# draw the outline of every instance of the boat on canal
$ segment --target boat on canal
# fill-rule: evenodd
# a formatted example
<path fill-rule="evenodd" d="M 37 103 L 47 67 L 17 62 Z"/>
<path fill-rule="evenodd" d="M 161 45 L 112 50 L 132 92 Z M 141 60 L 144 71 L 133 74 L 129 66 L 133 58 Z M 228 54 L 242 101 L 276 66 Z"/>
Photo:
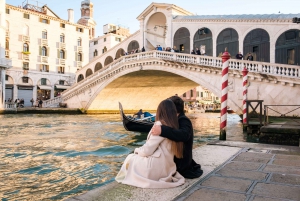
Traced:
<path fill-rule="evenodd" d="M 129 131 L 148 132 L 149 132 L 154 124 L 155 120 L 155 115 L 151 114 L 148 112 L 144 112 L 144 114 L 143 118 L 135 118 L 132 116 L 126 116 L 124 113 L 123 108 L 121 103 L 119 101 L 119 108 L 121 119 L 123 123 L 124 128 Z"/>

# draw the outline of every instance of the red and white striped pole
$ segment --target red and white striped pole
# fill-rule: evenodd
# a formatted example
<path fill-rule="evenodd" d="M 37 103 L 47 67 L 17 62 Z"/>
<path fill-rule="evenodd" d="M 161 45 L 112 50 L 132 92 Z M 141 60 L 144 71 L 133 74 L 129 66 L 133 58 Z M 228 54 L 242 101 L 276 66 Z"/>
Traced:
<path fill-rule="evenodd" d="M 229 62 L 230 55 L 227 51 L 227 47 L 225 50 L 225 51 L 222 56 L 222 64 L 223 62 L 222 69 L 222 83 L 221 102 L 221 116 L 220 129 L 220 133 L 219 140 L 226 140 L 226 135 L 227 117 L 227 105 L 228 87 L 228 80 Z"/>
<path fill-rule="evenodd" d="M 246 124 L 247 122 L 247 110 L 246 106 L 247 94 L 248 80 L 248 76 L 247 78 L 248 71 L 246 67 L 245 66 L 242 72 L 243 74 L 243 124 Z"/>

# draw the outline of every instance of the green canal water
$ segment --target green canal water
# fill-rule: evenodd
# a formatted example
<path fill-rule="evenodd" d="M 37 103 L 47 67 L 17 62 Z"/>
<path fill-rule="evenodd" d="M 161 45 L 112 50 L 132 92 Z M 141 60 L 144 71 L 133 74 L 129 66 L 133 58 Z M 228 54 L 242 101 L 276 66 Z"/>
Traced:
<path fill-rule="evenodd" d="M 126 156 L 137 147 L 143 145 L 148 133 L 130 132 L 125 130 L 120 120 L 120 115 L 81 115 L 41 114 L 18 114 L 16 115 L 0 115 L 0 195 L 1 201 L 12 200 L 62 200 L 85 192 L 101 186 L 113 181 Z M 219 114 L 209 113 L 188 114 L 193 123 L 195 132 L 194 143 L 195 147 L 200 146 L 218 138 L 220 121 Z M 228 114 L 228 121 L 227 140 L 245 141 L 246 137 L 242 132 L 242 127 L 239 116 L 234 114 Z"/>

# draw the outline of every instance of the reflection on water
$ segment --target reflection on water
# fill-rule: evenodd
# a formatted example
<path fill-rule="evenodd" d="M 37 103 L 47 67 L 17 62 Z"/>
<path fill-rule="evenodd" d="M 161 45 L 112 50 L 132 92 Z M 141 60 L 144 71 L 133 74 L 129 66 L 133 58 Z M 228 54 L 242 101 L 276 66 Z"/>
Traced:
<path fill-rule="evenodd" d="M 76 195 L 103 185 L 113 180 L 126 156 L 137 146 L 141 146 L 145 141 L 147 134 L 127 131 L 123 128 L 119 115 L 48 115 L 4 115 L 0 116 L 0 197 L 2 201 L 11 200 L 59 200 Z M 209 114 L 193 114 L 189 115 L 193 123 L 195 131 L 195 147 L 218 138 L 220 121 L 219 114 Z M 237 115 L 229 115 L 228 119 L 233 135 L 227 138 L 236 138 L 233 140 L 243 140 L 242 126 Z"/>

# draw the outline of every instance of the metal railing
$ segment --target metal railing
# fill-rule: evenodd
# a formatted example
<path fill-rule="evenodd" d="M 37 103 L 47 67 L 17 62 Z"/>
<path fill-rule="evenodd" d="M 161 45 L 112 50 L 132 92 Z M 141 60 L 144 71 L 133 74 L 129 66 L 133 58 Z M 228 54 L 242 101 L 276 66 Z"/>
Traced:
<path fill-rule="evenodd" d="M 300 105 L 264 105 L 264 125 L 270 125 L 268 124 L 276 125 L 280 125 L 284 124 L 285 125 L 300 126 L 300 117 L 298 116 L 300 108 Z"/>

